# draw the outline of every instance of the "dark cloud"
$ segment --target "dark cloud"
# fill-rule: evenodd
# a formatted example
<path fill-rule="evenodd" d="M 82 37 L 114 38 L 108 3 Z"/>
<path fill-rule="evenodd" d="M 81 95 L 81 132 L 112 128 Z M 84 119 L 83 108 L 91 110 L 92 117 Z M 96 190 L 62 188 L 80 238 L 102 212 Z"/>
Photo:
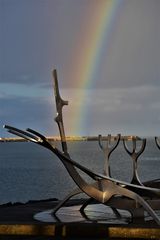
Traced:
<path fill-rule="evenodd" d="M 85 101 L 87 111 L 85 115 L 83 115 L 84 135 L 87 131 L 89 135 L 101 133 L 102 134 L 114 133 L 118 133 L 136 135 L 157 135 L 157 129 L 159 129 L 160 121 L 160 100 L 159 96 L 160 88 L 151 86 L 144 86 L 140 88 L 128 88 L 123 89 L 95 90 L 90 93 L 91 98 L 90 101 Z M 87 127 L 90 126 L 90 128 Z"/>
<path fill-rule="evenodd" d="M 47 101 L 48 94 L 52 94 L 53 90 L 52 69 L 57 67 L 60 88 L 63 89 L 71 102 L 70 108 L 80 105 L 82 99 L 78 99 L 79 92 L 83 90 L 76 88 L 77 85 L 83 88 L 84 84 L 77 83 L 77 78 L 80 79 L 78 70 L 75 74 L 75 69 L 68 68 L 70 62 L 77 61 L 77 69 L 79 69 L 78 54 L 79 51 L 85 58 L 87 57 L 82 45 L 83 34 L 88 22 L 84 15 L 90 8 L 93 2 L 98 4 L 100 1 L 93 0 L 89 1 L 83 0 L 0 0 L 0 83 L 7 84 L 11 84 L 0 89 L 0 119 L 3 124 L 11 124 L 23 128 L 30 127 L 43 130 L 46 134 L 57 131 L 53 118 L 54 112 L 53 102 Z M 160 69 L 159 65 L 160 59 L 160 29 L 159 25 L 160 19 L 160 1 L 154 0 L 135 0 L 133 1 L 123 0 L 119 14 L 112 30 L 107 38 L 109 40 L 103 42 L 100 56 L 95 67 L 92 82 L 89 87 L 91 93 L 89 98 L 83 102 L 87 110 L 86 116 L 82 116 L 87 127 L 81 130 L 82 134 L 90 134 L 108 129 L 115 131 L 124 131 L 128 130 L 135 131 L 153 133 L 155 128 L 159 132 L 160 113 L 160 99 L 159 95 L 160 85 Z M 70 121 L 69 108 L 65 116 L 68 123 Z M 13 83 L 17 89 L 12 93 Z M 19 87 L 17 84 L 24 85 Z"/>
<path fill-rule="evenodd" d="M 56 124 L 54 123 L 55 111 L 54 106 L 48 102 L 48 99 L 42 98 L 38 98 L 16 97 L 6 97 L 0 99 L 0 118 L 1 126 L 5 124 L 12 125 L 16 127 L 24 129 L 28 127 L 32 128 L 41 132 L 47 135 L 53 134 L 56 130 Z M 3 131 L 4 136 L 5 135 L 5 131 Z"/>
<path fill-rule="evenodd" d="M 100 90 L 101 89 L 93 90 L 89 93 L 89 98 L 85 99 L 84 103 L 87 110 L 82 116 L 83 125 L 83 129 L 81 129 L 81 135 L 89 135 L 106 134 L 110 133 L 114 134 L 119 133 L 125 134 L 148 135 L 157 135 L 157 129 L 159 129 L 160 119 L 160 104 L 159 93 L 160 89 L 152 86 L 144 86 L 140 88 L 132 88 Z M 28 127 L 35 129 L 47 135 L 58 134 L 56 123 L 54 122 L 54 118 L 56 115 L 55 105 L 51 98 L 41 97 L 16 97 L 4 95 L 0 96 L 1 109 L 0 113 L 1 125 L 8 124 L 24 129 Z M 68 135 L 73 134 L 71 125 L 68 129 L 72 111 L 72 108 L 78 108 L 79 101 L 78 99 L 79 91 L 77 88 L 77 96 L 72 95 L 71 90 L 62 91 L 62 96 L 67 98 L 68 95 L 72 96 L 70 100 L 70 104 L 64 112 L 64 119 L 66 128 Z M 6 132 L 2 131 L 5 136 Z"/>

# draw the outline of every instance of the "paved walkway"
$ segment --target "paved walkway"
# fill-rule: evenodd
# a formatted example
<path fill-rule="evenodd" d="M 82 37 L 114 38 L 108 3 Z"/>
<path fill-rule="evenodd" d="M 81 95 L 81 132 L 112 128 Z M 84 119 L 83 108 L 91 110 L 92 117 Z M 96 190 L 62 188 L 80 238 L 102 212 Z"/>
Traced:
<path fill-rule="evenodd" d="M 160 239 L 160 227 L 146 215 L 145 223 L 141 221 L 131 222 L 131 217 L 127 212 L 123 211 L 121 212 L 122 218 L 117 219 L 111 209 L 101 204 L 89 205 L 85 211 L 86 215 L 81 215 L 79 211 L 80 206 L 79 204 L 84 200 L 71 201 L 69 206 L 61 208 L 57 214 L 57 218 L 51 215 L 51 210 L 57 202 L 52 200 L 48 201 L 30 202 L 26 204 L 19 204 L 11 205 L 11 204 L 0 206 L 0 239 L 44 239 L 53 239 L 58 237 L 58 239 L 66 237 L 75 239 L 75 237 L 81 237 L 81 239 L 86 239 L 90 237 L 113 239 L 123 239 L 121 238 L 130 239 Z"/>

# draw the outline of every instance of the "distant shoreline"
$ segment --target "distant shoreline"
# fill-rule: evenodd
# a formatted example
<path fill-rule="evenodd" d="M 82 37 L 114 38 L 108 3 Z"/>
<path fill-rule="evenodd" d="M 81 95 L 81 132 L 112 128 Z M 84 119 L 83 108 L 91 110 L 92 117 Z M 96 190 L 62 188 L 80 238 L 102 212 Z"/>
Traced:
<path fill-rule="evenodd" d="M 98 141 L 98 136 L 66 136 L 66 141 Z M 18 137 L 13 137 L 15 138 L 0 138 L 0 142 L 28 142 L 28 140 Z M 142 139 L 136 136 L 132 136 L 130 135 L 128 136 L 121 136 L 121 140 L 126 139 L 124 140 L 129 140 L 127 141 L 134 139 L 132 138 L 136 138 L 138 140 Z M 48 141 L 60 141 L 60 137 L 58 136 L 55 136 L 51 137 L 46 137 Z M 108 136 L 102 136 L 102 140 L 108 140 Z M 111 139 L 111 141 L 116 140 L 117 136 L 112 136 Z"/>

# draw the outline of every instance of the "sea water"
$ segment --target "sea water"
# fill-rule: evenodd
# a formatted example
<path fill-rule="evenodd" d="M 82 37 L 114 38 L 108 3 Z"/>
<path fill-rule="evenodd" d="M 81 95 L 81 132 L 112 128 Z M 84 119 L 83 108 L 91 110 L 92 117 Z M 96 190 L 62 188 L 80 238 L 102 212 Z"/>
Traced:
<path fill-rule="evenodd" d="M 25 142 L 0 142 L 0 204 L 20 202 L 24 203 L 30 200 L 40 200 L 54 198 L 61 199 L 74 188 L 76 187 L 74 182 L 59 159 L 52 153 L 48 150 L 33 143 Z M 71 142 L 68 143 L 68 148 L 70 155 L 74 160 L 93 171 L 103 173 L 104 163 L 104 155 L 97 142 L 95 141 L 77 141 Z M 147 140 L 146 148 L 143 154 L 138 158 L 138 172 L 141 180 L 144 181 L 159 178 L 160 176 L 160 151 L 156 146 L 153 138 Z M 116 150 L 112 154 L 110 158 L 111 171 L 112 177 L 125 181 L 131 181 L 132 175 L 132 159 L 125 151 L 122 143 L 120 143 Z M 60 143 L 55 144 L 60 148 Z M 85 175 L 86 180 L 90 180 Z"/>

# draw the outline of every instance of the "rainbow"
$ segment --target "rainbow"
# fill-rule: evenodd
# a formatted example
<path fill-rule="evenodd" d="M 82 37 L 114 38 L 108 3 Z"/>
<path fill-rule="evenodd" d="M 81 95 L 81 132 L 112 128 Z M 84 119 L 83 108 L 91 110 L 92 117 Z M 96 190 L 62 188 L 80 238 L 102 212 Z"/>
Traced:
<path fill-rule="evenodd" d="M 122 0 L 101 0 L 99 1 L 91 1 L 91 6 L 88 12 L 81 17 L 83 17 L 82 26 L 81 38 L 77 39 L 76 44 L 72 49 L 77 49 L 73 54 L 75 55 L 72 57 L 73 61 L 70 66 L 73 81 L 73 85 L 75 85 L 76 89 L 81 89 L 78 97 L 79 101 L 79 108 L 73 108 L 71 113 L 72 119 L 70 125 L 72 129 L 72 133 L 76 135 L 80 135 L 86 131 L 87 111 L 85 107 L 85 100 L 88 93 L 89 88 L 94 85 L 95 80 L 94 80 L 101 62 L 101 57 L 104 48 L 108 51 L 110 47 L 111 41 L 111 34 L 114 29 L 115 23 L 119 14 L 120 8 L 122 4 Z"/>

